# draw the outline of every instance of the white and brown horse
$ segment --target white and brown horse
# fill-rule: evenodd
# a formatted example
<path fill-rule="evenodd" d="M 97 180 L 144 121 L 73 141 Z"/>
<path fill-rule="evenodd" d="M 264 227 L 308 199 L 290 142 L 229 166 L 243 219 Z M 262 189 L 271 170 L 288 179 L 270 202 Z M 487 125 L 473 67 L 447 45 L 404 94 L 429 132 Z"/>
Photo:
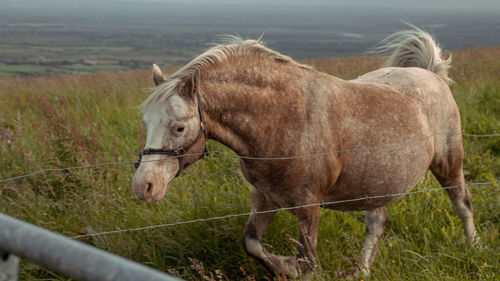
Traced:
<path fill-rule="evenodd" d="M 325 206 L 337 210 L 366 210 L 367 233 L 357 272 L 368 274 L 387 220 L 386 206 L 403 196 L 381 196 L 389 194 L 403 194 L 409 192 L 430 168 L 442 186 L 461 186 L 447 190 L 455 211 L 462 220 L 466 235 L 473 243 L 478 241 L 472 215 L 471 196 L 466 187 L 462 170 L 463 150 L 460 117 L 450 89 L 447 71 L 451 61 L 442 59 L 440 49 L 429 35 L 418 28 L 394 34 L 382 49 L 394 50 L 384 67 L 353 80 L 346 81 L 318 71 L 271 50 L 254 40 L 236 40 L 230 44 L 213 47 L 167 78 L 157 66 L 152 67 L 156 90 L 144 103 L 144 123 L 147 129 L 146 147 L 141 153 L 142 161 L 133 178 L 133 189 L 138 198 L 153 202 L 163 197 L 169 182 L 182 172 L 183 167 L 200 159 L 204 151 L 206 139 L 211 138 L 224 144 L 241 156 L 260 158 L 277 158 L 337 151 L 345 152 L 284 160 L 260 160 L 245 158 L 240 159 L 241 168 L 246 178 L 254 187 L 252 211 L 256 212 L 285 207 L 361 198 L 368 199 Z M 298 218 L 300 247 L 297 256 L 287 257 L 273 255 L 264 248 L 261 240 L 275 213 L 253 214 L 248 220 L 242 239 L 245 250 L 273 272 L 296 276 L 313 269 L 316 261 L 316 250 L 320 208 L 319 204 L 312 207 L 290 210 Z M 353 148 L 375 147 L 393 143 L 401 143 L 418 138 L 422 139 L 399 146 L 386 146 L 382 149 L 349 151 Z M 459 134 L 434 134 L 437 132 L 454 132 Z"/>

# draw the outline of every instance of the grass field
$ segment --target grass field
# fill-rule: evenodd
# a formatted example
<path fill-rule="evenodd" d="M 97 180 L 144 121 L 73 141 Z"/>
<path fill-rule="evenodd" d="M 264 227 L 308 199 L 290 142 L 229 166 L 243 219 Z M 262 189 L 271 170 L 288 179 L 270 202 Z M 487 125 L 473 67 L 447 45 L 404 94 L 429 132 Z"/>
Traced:
<path fill-rule="evenodd" d="M 0 180 L 45 168 L 60 168 L 106 162 L 134 161 L 145 140 L 139 111 L 136 106 L 148 96 L 147 88 L 152 86 L 149 69 L 116 73 L 103 73 L 92 75 L 69 75 L 0 79 Z M 69 236 L 145 226 L 246 212 L 250 211 L 252 187 L 243 179 L 237 159 L 215 154 L 189 167 L 185 174 L 171 184 L 164 199 L 154 205 L 134 198 L 131 189 L 131 178 L 134 172 L 133 165 L 105 166 L 100 168 L 44 173 L 23 180 L 0 183 L 0 212 L 25 220 Z M 466 241 L 461 224 L 444 192 L 426 192 L 408 196 L 388 207 L 389 222 L 372 270 L 371 280 L 498 280 L 500 276 L 500 188 L 493 185 L 471 186 L 476 224 L 484 246 L 482 250 L 471 248 Z M 92 245 L 189 280 L 226 280 L 270 280 L 274 278 L 257 262 L 245 254 L 239 243 L 246 217 L 228 219 L 86 238 L 81 240 Z M 500 133 L 500 47 L 453 51 L 454 61 L 450 76 L 456 81 L 452 88 L 460 109 L 464 132 L 474 134 Z M 364 237 L 364 214 L 360 212 L 338 212 L 323 209 L 318 244 L 318 256 L 322 268 L 316 280 L 333 280 L 337 272 L 353 265 L 360 251 Z M 477 138 L 465 137 L 465 170 L 467 180 L 472 182 L 493 181 L 500 179 L 500 137 Z M 352 78 L 379 67 L 383 61 L 379 58 L 353 57 L 305 61 L 321 70 L 343 78 Z M 295 218 L 286 212 L 280 212 L 264 237 L 264 241 L 269 250 L 278 254 L 293 254 L 295 247 L 293 240 L 298 232 Z M 49 271 L 27 261 L 22 261 L 20 280 L 70 280 L 66 277 Z M 439 186 L 429 173 L 417 186 L 416 190 Z M 228 150 L 218 143 L 209 142 L 208 150 Z"/>

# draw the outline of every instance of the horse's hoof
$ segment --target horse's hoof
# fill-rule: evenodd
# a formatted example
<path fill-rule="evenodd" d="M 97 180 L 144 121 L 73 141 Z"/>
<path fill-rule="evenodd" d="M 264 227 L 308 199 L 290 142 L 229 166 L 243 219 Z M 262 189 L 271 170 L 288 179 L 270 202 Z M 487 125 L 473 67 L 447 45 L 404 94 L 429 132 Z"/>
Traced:
<path fill-rule="evenodd" d="M 294 257 L 273 256 L 271 259 L 266 262 L 271 265 L 268 268 L 275 273 L 279 281 L 284 275 L 285 279 L 283 280 L 287 280 L 286 277 L 297 278 L 299 277 L 299 269 L 296 258 Z"/>
<path fill-rule="evenodd" d="M 481 251 L 484 249 L 483 244 L 480 238 L 477 235 L 471 239 L 470 242 L 472 246 L 473 247 L 478 250 Z"/>
<path fill-rule="evenodd" d="M 278 257 L 273 261 L 273 265 L 276 269 L 275 271 L 279 277 L 285 276 L 294 280 L 296 279 L 301 280 L 312 280 L 316 273 L 319 267 L 313 262 L 306 258 L 298 256 L 286 257 Z M 278 280 L 289 280 L 287 279 L 282 279 L 278 278 Z"/>

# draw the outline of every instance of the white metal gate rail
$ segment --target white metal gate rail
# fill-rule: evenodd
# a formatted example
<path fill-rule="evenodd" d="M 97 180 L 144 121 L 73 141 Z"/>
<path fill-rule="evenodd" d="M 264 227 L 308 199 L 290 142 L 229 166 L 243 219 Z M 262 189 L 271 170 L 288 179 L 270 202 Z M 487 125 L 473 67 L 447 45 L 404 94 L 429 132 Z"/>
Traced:
<path fill-rule="evenodd" d="M 181 281 L 179 279 L 157 270 L 128 260 L 110 253 L 85 244 L 26 222 L 16 219 L 0 213 L 0 281 L 17 281 L 19 259 L 17 256 L 30 260 L 49 269 L 79 280 L 100 281 L 125 281 L 129 280 L 160 281 Z"/>

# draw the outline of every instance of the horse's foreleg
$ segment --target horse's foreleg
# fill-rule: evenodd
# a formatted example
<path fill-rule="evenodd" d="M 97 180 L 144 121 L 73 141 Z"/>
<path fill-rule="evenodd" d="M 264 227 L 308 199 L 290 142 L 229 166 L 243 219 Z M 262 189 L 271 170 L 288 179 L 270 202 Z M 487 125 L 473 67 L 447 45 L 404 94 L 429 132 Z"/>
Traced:
<path fill-rule="evenodd" d="M 262 244 L 262 236 L 274 217 L 275 212 L 256 214 L 251 215 L 243 232 L 242 243 L 245 250 L 248 254 L 254 257 L 275 274 L 280 275 L 284 274 L 293 277 L 297 277 L 301 276 L 303 272 L 310 272 L 315 268 L 316 260 L 316 249 L 319 220 L 319 206 L 293 210 L 298 219 L 299 229 L 300 234 L 299 241 L 299 253 L 295 256 L 289 257 L 273 255 L 266 250 Z M 264 196 L 256 190 L 253 195 L 252 212 L 260 212 L 277 208 L 264 198 Z"/>
<path fill-rule="evenodd" d="M 262 245 L 262 236 L 272 221 L 272 220 L 276 212 L 268 212 L 270 213 L 253 214 L 249 217 L 242 235 L 242 243 L 245 250 L 249 255 L 254 257 L 272 272 L 276 274 L 284 274 L 292 276 L 297 276 L 296 264 L 294 259 L 270 254 Z M 259 191 L 255 190 L 253 194 L 252 212 L 259 212 L 276 209 L 276 206 L 270 203 Z"/>
<path fill-rule="evenodd" d="M 370 268 L 375 258 L 376 253 L 378 248 L 379 241 L 383 234 L 385 226 L 388 220 L 386 211 L 386 207 L 382 207 L 371 210 L 365 212 L 366 216 L 366 236 L 364 245 L 362 249 L 362 258 L 361 263 L 359 267 L 360 273 L 365 275 L 369 275 Z"/>
<path fill-rule="evenodd" d="M 314 206 L 301 209 L 297 209 L 293 212 L 297 217 L 299 228 L 299 250 L 296 259 L 300 272 L 308 273 L 309 272 L 315 271 L 317 258 L 316 253 L 317 240 L 319 227 L 320 210 L 320 206 Z"/>

